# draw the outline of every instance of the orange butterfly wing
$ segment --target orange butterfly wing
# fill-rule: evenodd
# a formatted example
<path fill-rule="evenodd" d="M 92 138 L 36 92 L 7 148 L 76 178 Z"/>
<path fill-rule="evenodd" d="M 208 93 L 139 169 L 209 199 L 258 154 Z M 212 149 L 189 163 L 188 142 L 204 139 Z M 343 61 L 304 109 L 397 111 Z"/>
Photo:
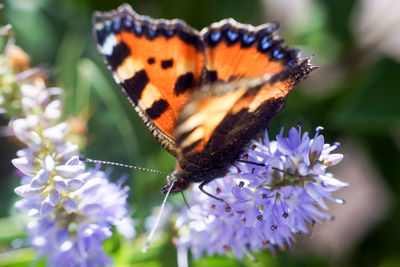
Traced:
<path fill-rule="evenodd" d="M 213 24 L 201 31 L 201 34 L 205 43 L 206 65 L 207 72 L 203 75 L 208 82 L 212 82 L 217 80 L 228 81 L 236 80 L 242 78 L 253 78 L 260 77 L 267 73 L 272 74 L 276 74 L 283 70 L 284 67 L 298 65 L 297 50 L 288 48 L 276 33 L 278 27 L 278 23 L 271 23 L 265 24 L 255 27 L 251 25 L 242 24 L 237 22 L 233 19 L 226 19 Z"/>
<path fill-rule="evenodd" d="M 173 134 L 173 129 L 179 112 L 183 106 L 192 90 L 199 85 L 204 63 L 204 49 L 202 40 L 198 32 L 180 20 L 154 20 L 148 17 L 139 15 L 128 5 L 123 5 L 116 10 L 109 12 L 96 12 L 93 17 L 94 35 L 99 50 L 108 66 L 112 72 L 115 79 L 120 85 L 146 125 L 158 141 L 166 150 L 175 155 L 176 146 Z"/>

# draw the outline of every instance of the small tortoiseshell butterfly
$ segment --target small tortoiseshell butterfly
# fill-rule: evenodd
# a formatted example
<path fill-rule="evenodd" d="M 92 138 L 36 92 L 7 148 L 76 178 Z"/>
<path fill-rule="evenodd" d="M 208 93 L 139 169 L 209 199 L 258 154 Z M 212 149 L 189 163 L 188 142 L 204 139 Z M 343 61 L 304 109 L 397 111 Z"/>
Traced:
<path fill-rule="evenodd" d="M 256 27 L 239 23 L 232 19 L 227 19 L 212 24 L 199 32 L 180 20 L 153 19 L 147 16 L 138 15 L 129 5 L 125 4 L 110 12 L 96 12 L 93 17 L 93 32 L 98 48 L 114 77 L 145 124 L 161 146 L 177 158 L 176 169 L 167 177 L 168 183 L 163 189 L 163 193 L 184 191 L 192 182 L 202 182 L 201 188 L 214 178 L 224 176 L 229 168 L 239 157 L 243 149 L 283 106 L 287 95 L 294 86 L 307 77 L 313 69 L 309 59 L 299 60 L 298 51 L 287 47 L 282 39 L 277 36 L 278 23 L 264 24 Z"/>

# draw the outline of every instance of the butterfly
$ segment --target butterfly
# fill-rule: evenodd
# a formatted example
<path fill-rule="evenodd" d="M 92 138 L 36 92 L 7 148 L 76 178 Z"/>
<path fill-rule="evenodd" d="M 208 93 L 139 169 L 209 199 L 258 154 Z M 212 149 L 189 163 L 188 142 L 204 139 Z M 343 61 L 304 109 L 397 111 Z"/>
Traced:
<path fill-rule="evenodd" d="M 201 182 L 200 188 L 214 179 L 225 175 L 229 167 L 236 162 L 248 142 L 256 136 L 283 107 L 286 97 L 293 87 L 306 78 L 314 68 L 310 63 L 310 58 L 300 59 L 298 50 L 287 47 L 284 42 L 277 34 L 278 23 L 264 24 L 256 27 L 239 23 L 230 18 L 212 24 L 199 32 L 181 20 L 154 19 L 137 14 L 130 5 L 125 4 L 109 12 L 95 12 L 93 16 L 93 34 L 97 47 L 113 76 L 149 130 L 163 148 L 177 158 L 176 168 L 167 178 L 168 184 L 162 188 L 162 193 L 183 191 L 194 182 Z"/>

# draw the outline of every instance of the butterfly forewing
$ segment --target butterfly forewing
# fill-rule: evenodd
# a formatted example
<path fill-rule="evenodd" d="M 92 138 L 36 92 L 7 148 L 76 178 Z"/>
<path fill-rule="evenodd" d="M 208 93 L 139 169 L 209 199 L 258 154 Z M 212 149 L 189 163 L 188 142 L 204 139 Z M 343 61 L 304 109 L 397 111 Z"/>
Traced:
<path fill-rule="evenodd" d="M 173 135 L 173 129 L 178 114 L 192 90 L 200 84 L 200 79 L 204 63 L 204 47 L 198 32 L 180 20 L 155 20 L 145 16 L 140 16 L 128 5 L 123 5 L 116 10 L 109 12 L 96 12 L 93 18 L 94 34 L 98 48 L 117 81 L 121 86 L 129 99 L 150 130 L 163 147 L 175 155 L 175 143 Z"/>
<path fill-rule="evenodd" d="M 260 77 L 267 73 L 272 75 L 282 71 L 285 66 L 292 66 L 298 64 L 297 50 L 288 48 L 280 38 L 276 34 L 278 27 L 278 23 L 270 23 L 261 25 L 256 27 L 249 25 L 239 23 L 232 19 L 225 19 L 202 30 L 201 32 L 206 48 L 205 52 L 206 56 L 206 70 L 204 73 L 204 78 L 206 82 L 221 81 L 230 81 L 245 78 L 251 78 Z"/>

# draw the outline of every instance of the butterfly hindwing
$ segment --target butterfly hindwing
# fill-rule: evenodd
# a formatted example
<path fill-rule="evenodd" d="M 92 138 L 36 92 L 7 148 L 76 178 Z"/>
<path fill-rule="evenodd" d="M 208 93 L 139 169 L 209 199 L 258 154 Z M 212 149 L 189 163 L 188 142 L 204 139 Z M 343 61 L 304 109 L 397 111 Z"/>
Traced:
<path fill-rule="evenodd" d="M 180 20 L 155 20 L 145 16 L 140 16 L 128 5 L 123 5 L 116 10 L 109 12 L 96 12 L 93 17 L 94 33 L 98 48 L 109 68 L 112 72 L 115 79 L 121 86 L 128 98 L 144 121 L 149 129 L 155 137 L 166 150 L 175 156 L 175 141 L 173 135 L 173 130 L 178 114 L 192 90 L 200 84 L 200 79 L 204 64 L 204 45 L 198 32 Z"/>
<path fill-rule="evenodd" d="M 212 24 L 200 32 L 202 36 L 205 44 L 206 64 L 206 70 L 203 75 L 206 82 L 221 81 L 230 81 L 242 78 L 251 78 L 260 77 L 267 73 L 271 74 L 275 74 L 283 70 L 284 66 L 294 66 L 298 64 L 298 51 L 287 47 L 283 41 L 276 33 L 278 27 L 278 23 L 271 23 L 265 24 L 255 27 L 251 25 L 241 24 L 230 18 Z"/>
<path fill-rule="evenodd" d="M 287 67 L 279 73 L 274 75 L 267 74 L 260 78 L 247 79 L 225 84 L 214 84 L 195 92 L 181 112 L 177 124 L 175 134 L 177 142 L 177 148 L 178 168 L 183 174 L 187 173 L 191 175 L 186 179 L 211 179 L 225 174 L 228 168 L 239 156 L 243 148 L 258 133 L 262 130 L 276 113 L 280 111 L 284 104 L 286 96 L 295 85 L 306 77 L 312 69 L 308 59 L 293 67 Z"/>

